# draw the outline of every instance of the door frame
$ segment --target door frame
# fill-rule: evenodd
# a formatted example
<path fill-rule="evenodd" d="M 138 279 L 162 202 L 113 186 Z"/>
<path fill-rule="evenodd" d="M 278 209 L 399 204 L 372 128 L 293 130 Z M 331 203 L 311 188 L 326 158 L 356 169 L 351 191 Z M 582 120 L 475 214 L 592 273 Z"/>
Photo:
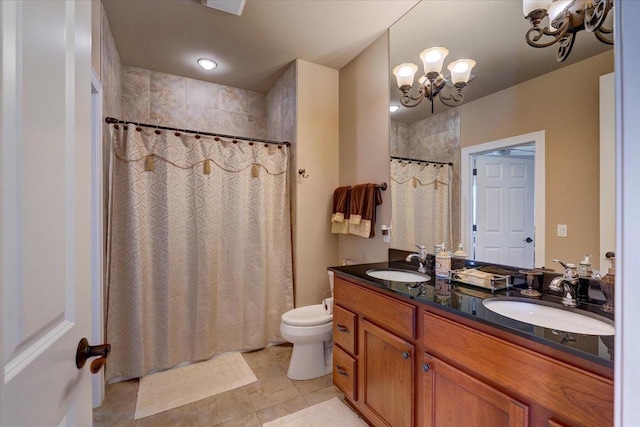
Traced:
<path fill-rule="evenodd" d="M 92 147 L 91 210 L 91 260 L 91 343 L 104 343 L 103 283 L 104 249 L 104 226 L 103 171 L 102 145 L 103 129 L 102 107 L 103 103 L 103 88 L 99 78 L 92 66 L 91 71 L 91 143 Z M 104 398 L 105 387 L 104 382 L 104 368 L 92 376 L 92 403 L 94 408 L 100 406 Z"/>
<path fill-rule="evenodd" d="M 461 216 L 460 220 L 461 228 L 461 239 L 463 247 L 470 248 L 472 240 L 472 205 L 471 201 L 473 184 L 472 175 L 473 155 L 530 143 L 534 145 L 535 149 L 534 172 L 534 212 L 535 244 L 534 267 L 544 267 L 545 258 L 545 130 L 539 131 L 489 142 L 463 148 L 461 152 Z"/>

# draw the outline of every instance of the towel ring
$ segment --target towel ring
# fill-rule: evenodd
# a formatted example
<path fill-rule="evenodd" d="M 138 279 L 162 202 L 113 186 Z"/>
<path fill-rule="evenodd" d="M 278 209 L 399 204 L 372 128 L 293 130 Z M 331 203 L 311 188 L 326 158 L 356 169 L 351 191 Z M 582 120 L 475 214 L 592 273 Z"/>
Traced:
<path fill-rule="evenodd" d="M 298 174 L 299 172 L 299 175 L 303 178 L 308 178 L 309 176 L 310 175 L 306 174 L 306 169 L 299 169 Z"/>

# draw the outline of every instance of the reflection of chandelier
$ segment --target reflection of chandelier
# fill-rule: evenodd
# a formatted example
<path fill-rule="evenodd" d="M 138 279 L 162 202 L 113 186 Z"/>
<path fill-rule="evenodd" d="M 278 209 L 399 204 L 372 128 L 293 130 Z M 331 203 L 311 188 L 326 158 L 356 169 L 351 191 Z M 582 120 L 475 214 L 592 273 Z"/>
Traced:
<path fill-rule="evenodd" d="M 560 42 L 557 55 L 558 62 L 564 61 L 570 53 L 575 39 L 575 34 L 582 29 L 594 33 L 597 39 L 606 44 L 613 45 L 612 29 L 603 27 L 604 22 L 613 5 L 613 0 L 523 0 L 523 11 L 526 18 L 531 22 L 532 26 L 526 34 L 526 40 L 529 45 L 538 48 L 547 47 Z M 550 16 L 548 26 L 543 27 L 539 25 L 546 15 Z M 547 42 L 539 42 L 543 36 L 549 36 L 554 38 Z"/>
<path fill-rule="evenodd" d="M 461 104 L 464 97 L 461 92 L 471 78 L 471 69 L 475 66 L 476 62 L 470 59 L 461 59 L 450 63 L 447 67 L 451 74 L 451 78 L 454 88 L 447 87 L 447 81 L 441 73 L 444 60 L 449 52 L 445 47 L 434 47 L 422 51 L 419 56 L 423 62 L 425 74 L 418 79 L 420 85 L 418 95 L 414 97 L 409 92 L 413 85 L 415 73 L 419 70 L 417 65 L 410 63 L 404 63 L 397 66 L 393 69 L 393 73 L 396 77 L 399 89 L 403 94 L 400 102 L 407 107 L 414 107 L 420 104 L 425 97 L 430 100 L 432 114 L 434 97 L 438 95 L 442 103 L 451 107 Z"/>

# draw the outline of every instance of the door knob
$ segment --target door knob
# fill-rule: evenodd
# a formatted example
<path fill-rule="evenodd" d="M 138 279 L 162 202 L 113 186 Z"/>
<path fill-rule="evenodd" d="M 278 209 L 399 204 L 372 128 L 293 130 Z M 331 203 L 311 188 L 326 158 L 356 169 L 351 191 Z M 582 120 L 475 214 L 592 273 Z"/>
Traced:
<path fill-rule="evenodd" d="M 409 359 L 410 355 L 410 353 L 408 352 L 403 352 L 402 354 L 402 358 L 405 360 Z"/>
<path fill-rule="evenodd" d="M 99 358 L 91 362 L 90 370 L 93 374 L 97 373 L 105 363 L 111 349 L 111 344 L 105 344 L 93 346 L 89 345 L 87 338 L 82 338 L 79 343 L 76 354 L 76 365 L 78 369 L 83 368 L 89 358 L 96 357 Z"/>
<path fill-rule="evenodd" d="M 530 237 L 527 237 L 527 238 L 523 240 L 528 243 L 534 242 L 532 241 L 534 240 Z"/>
<path fill-rule="evenodd" d="M 430 365 L 427 363 L 423 364 L 423 368 L 422 366 L 424 372 L 428 372 L 430 369 Z"/>

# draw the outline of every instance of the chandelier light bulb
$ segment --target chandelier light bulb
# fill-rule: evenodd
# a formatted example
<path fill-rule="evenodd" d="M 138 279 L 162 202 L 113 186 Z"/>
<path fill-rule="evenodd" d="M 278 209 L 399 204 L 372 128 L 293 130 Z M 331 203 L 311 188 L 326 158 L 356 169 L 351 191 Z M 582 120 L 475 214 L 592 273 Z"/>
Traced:
<path fill-rule="evenodd" d="M 447 68 L 451 73 L 451 78 L 454 85 L 457 83 L 465 83 L 465 84 L 469 81 L 471 73 L 471 69 L 476 65 L 476 61 L 469 59 L 460 59 L 449 64 Z"/>
<path fill-rule="evenodd" d="M 432 73 L 440 73 L 443 65 L 444 60 L 449 53 L 448 49 L 441 47 L 431 47 L 433 48 L 426 49 L 421 52 L 419 56 L 423 62 L 424 70 L 425 74 Z"/>
<path fill-rule="evenodd" d="M 393 73 L 396 77 L 398 86 L 400 88 L 403 86 L 412 86 L 413 84 L 414 76 L 418 69 L 417 65 L 410 63 L 404 63 L 397 66 L 393 69 Z"/>
<path fill-rule="evenodd" d="M 549 21 L 549 28 L 555 31 L 556 29 L 550 24 L 573 3 L 573 0 L 556 0 L 550 5 L 548 9 Z"/>
<path fill-rule="evenodd" d="M 397 105 L 391 105 L 390 108 L 390 112 L 392 113 L 397 111 L 400 107 Z"/>

